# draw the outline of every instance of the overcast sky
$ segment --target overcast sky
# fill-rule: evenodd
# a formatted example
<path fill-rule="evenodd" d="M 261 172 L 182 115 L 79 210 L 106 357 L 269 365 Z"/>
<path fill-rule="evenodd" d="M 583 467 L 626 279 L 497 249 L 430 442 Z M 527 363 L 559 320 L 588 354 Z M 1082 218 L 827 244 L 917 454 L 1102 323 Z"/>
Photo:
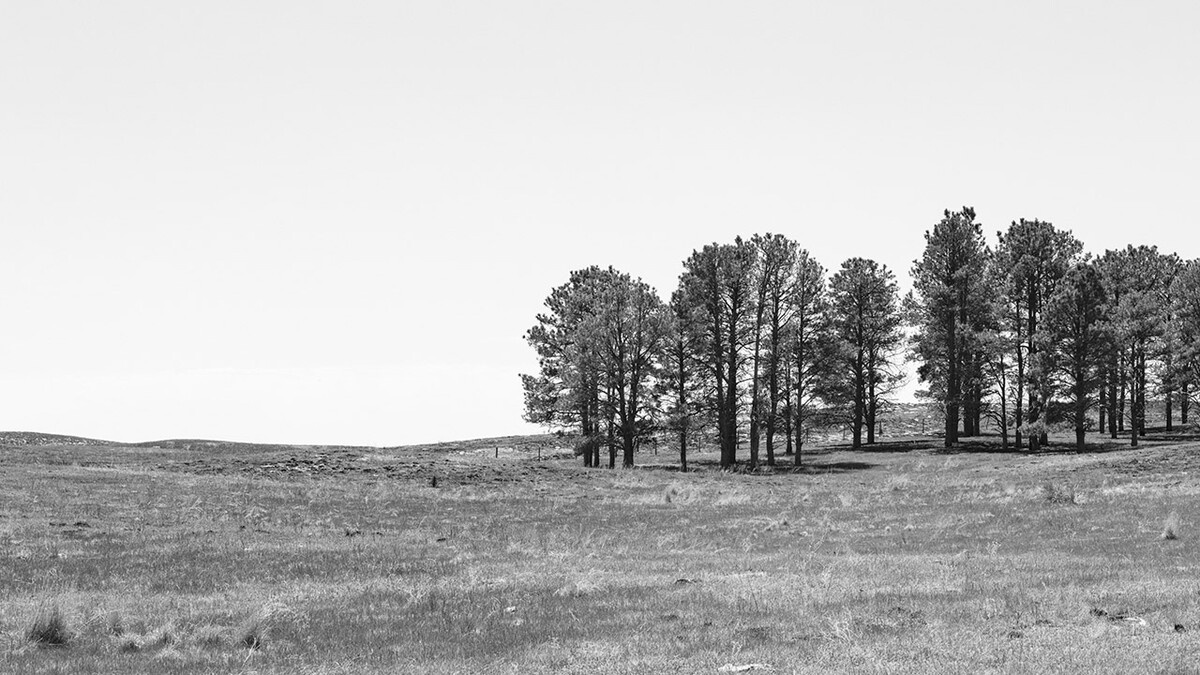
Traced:
<path fill-rule="evenodd" d="M 1074 231 L 1091 251 L 1145 242 L 1190 258 L 1200 256 L 1196 197 L 1200 190 L 1200 4 L 1193 2 L 569 2 L 302 2 L 39 2 L 0 3 L 0 427 L 132 441 L 184 437 L 273 442 L 389 445 L 526 432 L 518 373 L 537 369 L 523 336 L 548 293 L 578 267 L 610 264 L 649 281 L 666 298 L 693 248 L 769 230 L 794 237 L 829 269 L 851 256 L 873 257 L 896 271 L 902 282 L 942 209 L 973 205 L 991 238 L 1015 218 L 1039 218 Z"/>

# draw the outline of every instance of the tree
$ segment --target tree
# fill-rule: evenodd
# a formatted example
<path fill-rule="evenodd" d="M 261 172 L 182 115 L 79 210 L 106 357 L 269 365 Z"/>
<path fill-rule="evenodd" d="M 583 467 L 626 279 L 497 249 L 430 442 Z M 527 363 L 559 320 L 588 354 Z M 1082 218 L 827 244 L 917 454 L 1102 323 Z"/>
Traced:
<path fill-rule="evenodd" d="M 1182 424 L 1187 425 L 1191 393 L 1196 382 L 1200 380 L 1200 258 L 1184 264 L 1171 283 L 1172 314 L 1173 318 L 1170 328 L 1176 352 L 1176 379 L 1181 392 L 1180 408 Z"/>
<path fill-rule="evenodd" d="M 801 465 L 805 424 L 817 401 L 817 383 L 827 364 L 825 359 L 827 351 L 823 346 L 828 334 L 828 326 L 825 270 L 806 250 L 800 249 L 797 253 L 794 269 L 794 282 L 786 303 L 790 306 L 792 320 L 784 339 L 784 380 L 784 434 L 787 439 L 786 454 L 794 454 L 794 465 Z"/>
<path fill-rule="evenodd" d="M 787 348 L 786 337 L 795 315 L 791 300 L 795 290 L 796 265 L 799 248 L 795 242 L 782 235 L 754 235 L 750 241 L 756 248 L 756 312 L 752 385 L 750 436 L 751 467 L 757 466 L 761 422 L 765 426 L 766 446 L 766 461 L 769 466 L 775 466 L 775 438 L 779 423 Z"/>
<path fill-rule="evenodd" d="M 559 429 L 576 428 L 585 440 L 580 445 L 586 466 L 599 466 L 601 422 L 606 422 L 611 465 L 615 462 L 616 442 L 620 438 L 626 466 L 632 465 L 634 446 L 648 426 L 647 412 L 653 409 L 650 393 L 659 357 L 665 342 L 667 319 L 664 307 L 651 287 L 614 269 L 594 266 L 572 272 L 567 283 L 552 290 L 545 303 L 548 311 L 537 316 L 537 324 L 526 333 L 526 340 L 538 351 L 539 374 L 522 376 L 528 421 Z"/>
<path fill-rule="evenodd" d="M 884 391 L 894 380 L 888 369 L 901 338 L 897 287 L 894 275 L 887 267 L 863 258 L 853 258 L 844 262 L 841 268 L 830 280 L 830 315 L 831 335 L 827 345 L 831 367 L 823 373 L 820 391 L 822 398 L 841 412 L 840 417 L 851 425 L 853 447 L 858 448 L 862 445 L 863 427 L 867 427 L 867 444 L 874 443 L 876 414 Z"/>
<path fill-rule="evenodd" d="M 688 472 L 688 442 L 694 431 L 693 423 L 699 411 L 699 378 L 697 370 L 696 321 L 680 289 L 673 294 L 669 307 L 670 322 L 663 356 L 660 397 L 663 402 L 667 427 L 677 435 L 681 472 Z"/>
<path fill-rule="evenodd" d="M 608 419 L 614 420 L 613 431 L 619 438 L 623 453 L 623 467 L 633 467 L 636 443 L 650 425 L 644 415 L 654 407 L 648 403 L 662 352 L 668 339 L 669 321 L 665 306 L 651 287 L 640 279 L 633 279 L 610 268 L 606 283 L 597 289 L 594 310 L 579 324 L 579 339 L 594 354 L 605 385 L 604 411 Z"/>
<path fill-rule="evenodd" d="M 741 389 L 740 375 L 746 359 L 745 347 L 752 342 L 754 299 L 751 274 L 756 258 L 756 248 L 738 237 L 733 244 L 719 245 L 714 243 L 696 251 L 684 262 L 684 271 L 680 279 L 681 299 L 695 319 L 697 349 L 702 376 L 708 383 L 709 410 L 715 412 L 721 455 L 720 466 L 727 469 L 735 464 L 738 434 L 737 423 Z"/>
<path fill-rule="evenodd" d="M 1166 316 L 1164 312 L 1162 289 L 1170 287 L 1178 262 L 1174 255 L 1164 256 L 1153 246 L 1130 246 L 1120 250 L 1108 250 L 1098 261 L 1108 301 L 1105 307 L 1108 328 L 1114 344 L 1114 356 L 1110 357 L 1109 370 L 1113 375 L 1109 382 L 1108 397 L 1110 416 L 1110 432 L 1114 438 L 1126 416 L 1126 393 L 1128 393 L 1128 418 L 1131 431 L 1131 445 L 1137 445 L 1138 436 L 1145 434 L 1145 413 L 1149 366 L 1159 348 L 1158 340 L 1166 333 Z M 1115 420 L 1118 429 L 1112 428 Z"/>
<path fill-rule="evenodd" d="M 1041 423 L 1048 391 L 1037 355 L 1039 345 L 1036 336 L 1045 312 L 1045 306 L 1056 285 L 1081 254 L 1082 244 L 1068 231 L 1058 230 L 1049 222 L 1022 219 L 1012 223 L 1006 232 L 999 232 L 995 269 L 1002 272 L 999 276 L 1002 301 L 1001 321 L 1007 327 L 1014 349 L 1015 374 L 1017 391 L 1015 403 L 1017 419 L 1031 426 L 1045 428 Z M 1029 439 L 1032 450 L 1045 441 L 1043 432 L 1035 439 Z M 1016 445 L 1022 445 L 1022 434 L 1019 426 L 1016 433 Z"/>
<path fill-rule="evenodd" d="M 919 362 L 918 375 L 942 401 L 945 417 L 945 446 L 950 447 L 957 442 L 964 387 L 964 372 L 968 356 L 976 347 L 972 327 L 972 311 L 980 306 L 980 298 L 987 295 L 985 270 L 989 253 L 973 208 L 965 207 L 957 212 L 944 211 L 944 218 L 925 234 L 926 245 L 922 258 L 914 262 L 911 274 L 915 286 L 906 303 L 906 310 L 916 330 L 912 343 L 913 357 Z"/>
<path fill-rule="evenodd" d="M 1103 370 L 1109 351 L 1108 335 L 1103 326 L 1105 296 L 1100 274 L 1095 265 L 1083 261 L 1067 271 L 1046 303 L 1044 319 L 1037 335 L 1040 356 L 1044 364 L 1042 370 L 1051 392 L 1069 399 L 1068 415 L 1074 423 L 1077 450 L 1084 450 L 1087 412 L 1103 384 Z"/>
<path fill-rule="evenodd" d="M 600 433 L 600 377 L 594 354 L 588 345 L 579 340 L 579 326 L 596 311 L 596 296 L 600 288 L 610 281 L 615 272 L 592 266 L 571 272 L 568 282 L 554 289 L 545 301 L 547 311 L 537 315 L 537 323 L 525 334 L 525 339 L 537 351 L 539 368 L 538 375 L 521 374 L 525 398 L 525 419 L 529 422 L 563 430 L 574 428 L 586 439 Z M 585 466 L 599 466 L 598 448 L 594 453 L 589 450 L 583 454 Z"/>

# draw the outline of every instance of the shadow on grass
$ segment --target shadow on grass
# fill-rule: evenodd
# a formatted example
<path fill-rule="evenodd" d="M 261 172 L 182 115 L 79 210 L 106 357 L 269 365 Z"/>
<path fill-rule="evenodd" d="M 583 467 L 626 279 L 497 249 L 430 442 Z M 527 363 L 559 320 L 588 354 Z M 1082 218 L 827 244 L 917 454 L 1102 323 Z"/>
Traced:
<path fill-rule="evenodd" d="M 880 441 L 870 444 L 863 444 L 855 449 L 851 443 L 832 444 L 822 447 L 825 452 L 840 451 L 848 451 L 872 453 L 904 453 L 917 450 L 936 449 L 940 443 L 938 439 L 924 437 L 916 438 Z"/>
<path fill-rule="evenodd" d="M 790 467 L 790 472 L 795 473 L 814 475 L 840 474 L 870 469 L 879 465 L 860 461 L 835 461 L 833 462 L 807 462 L 795 467 Z"/>
<path fill-rule="evenodd" d="M 794 464 L 794 456 L 786 456 L 771 467 L 760 461 L 759 468 L 751 469 L 747 461 L 741 460 L 733 467 L 726 471 L 749 476 L 774 476 L 792 474 L 834 474 L 871 469 L 879 465 L 861 461 L 818 461 L 811 458 L 806 453 L 799 466 Z M 689 473 L 702 472 L 718 472 L 723 470 L 720 466 L 719 460 L 705 458 L 697 460 L 689 460 Z M 640 464 L 633 468 L 639 471 L 661 471 L 671 473 L 680 473 L 679 464 Z"/>

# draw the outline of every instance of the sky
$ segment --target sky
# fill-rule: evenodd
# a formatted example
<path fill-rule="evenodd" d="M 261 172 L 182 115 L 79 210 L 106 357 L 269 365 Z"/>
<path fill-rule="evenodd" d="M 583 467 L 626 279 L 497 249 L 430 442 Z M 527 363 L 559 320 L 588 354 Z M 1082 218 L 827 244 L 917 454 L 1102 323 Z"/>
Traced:
<path fill-rule="evenodd" d="M 692 249 L 761 231 L 788 234 L 831 270 L 853 255 L 884 262 L 908 288 L 907 272 L 944 209 L 974 206 L 990 240 L 1016 218 L 1038 218 L 1074 232 L 1092 253 L 1139 243 L 1200 258 L 1196 202 L 1200 177 L 1200 4 L 1193 2 L 795 2 L 626 1 L 82 2 L 0 2 L 0 427 L 126 441 L 197 438 L 280 443 L 393 445 L 537 432 L 523 421 L 519 373 L 536 371 L 535 353 L 522 339 L 551 290 L 586 265 L 611 265 L 648 281 L 668 298 Z"/>

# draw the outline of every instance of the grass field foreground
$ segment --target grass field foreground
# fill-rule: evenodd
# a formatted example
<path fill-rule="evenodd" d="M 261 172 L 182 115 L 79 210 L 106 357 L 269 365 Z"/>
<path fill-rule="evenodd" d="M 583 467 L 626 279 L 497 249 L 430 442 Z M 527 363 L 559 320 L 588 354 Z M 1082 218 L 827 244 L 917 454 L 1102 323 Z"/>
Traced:
<path fill-rule="evenodd" d="M 1087 455 L 1002 453 L 989 446 L 949 454 L 918 438 L 869 451 L 820 447 L 799 471 L 720 472 L 703 453 L 694 457 L 698 472 L 678 474 L 666 455 L 639 457 L 647 466 L 632 470 L 584 469 L 548 436 L 520 445 L 518 441 L 392 449 L 223 446 L 179 442 L 136 446 L 85 443 L 0 446 L 0 673 L 531 673 L 700 673 L 756 665 L 774 672 L 1196 672 L 1200 632 L 1200 445 L 1162 438 L 1136 450 L 1115 447 Z"/>

